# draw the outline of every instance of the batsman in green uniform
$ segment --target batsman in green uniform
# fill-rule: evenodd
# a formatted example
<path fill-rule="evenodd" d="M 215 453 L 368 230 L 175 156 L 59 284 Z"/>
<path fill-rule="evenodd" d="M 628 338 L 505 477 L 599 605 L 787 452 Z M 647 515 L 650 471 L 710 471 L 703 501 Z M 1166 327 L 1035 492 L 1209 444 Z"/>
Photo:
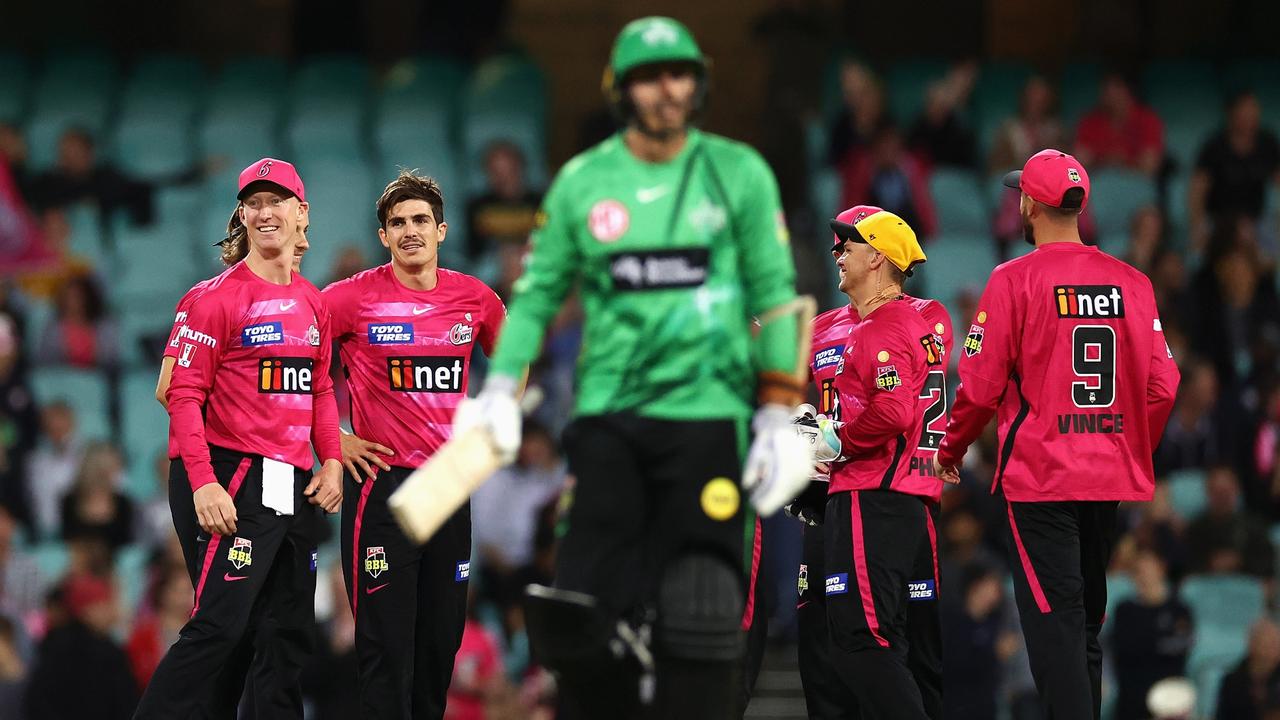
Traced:
<path fill-rule="evenodd" d="M 747 581 L 743 489 L 761 514 L 772 514 L 805 486 L 812 464 L 808 448 L 788 425 L 803 388 L 796 378 L 798 330 L 793 262 L 775 179 L 761 156 L 748 146 L 693 128 L 707 94 L 707 66 L 692 33 L 672 18 L 649 17 L 627 24 L 616 40 L 603 86 L 625 129 L 566 163 L 545 198 L 525 272 L 520 280 L 482 393 L 458 409 L 455 431 L 482 424 L 512 458 L 520 436 L 514 393 L 521 375 L 538 354 L 548 325 L 573 287 L 578 288 L 585 317 L 574 418 L 563 441 L 577 485 L 558 556 L 555 589 L 531 587 L 527 610 L 531 641 L 540 662 L 558 672 L 567 717 L 740 718 L 743 628 Z M 755 434 L 744 470 L 749 423 Z"/>

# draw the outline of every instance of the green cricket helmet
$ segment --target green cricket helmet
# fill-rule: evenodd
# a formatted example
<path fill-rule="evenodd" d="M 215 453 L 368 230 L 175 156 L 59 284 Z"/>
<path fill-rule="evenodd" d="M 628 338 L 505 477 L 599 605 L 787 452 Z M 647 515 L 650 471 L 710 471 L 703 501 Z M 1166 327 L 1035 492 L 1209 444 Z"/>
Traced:
<path fill-rule="evenodd" d="M 651 16 L 632 21 L 621 30 L 613 46 L 609 63 L 606 67 L 602 85 L 609 103 L 625 117 L 630 114 L 622 90 L 627 74 L 636 68 L 659 63 L 684 62 L 693 64 L 697 70 L 700 88 L 695 110 L 695 115 L 705 94 L 707 62 L 693 35 L 685 25 L 672 18 L 660 16 Z"/>

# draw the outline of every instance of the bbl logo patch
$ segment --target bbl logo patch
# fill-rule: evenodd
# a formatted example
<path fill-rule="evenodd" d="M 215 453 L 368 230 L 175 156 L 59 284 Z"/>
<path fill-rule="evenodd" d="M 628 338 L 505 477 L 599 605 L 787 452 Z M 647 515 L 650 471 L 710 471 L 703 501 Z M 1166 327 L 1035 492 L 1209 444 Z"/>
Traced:
<path fill-rule="evenodd" d="M 462 561 L 457 563 L 455 571 L 455 582 L 463 582 L 469 580 L 470 565 L 469 561 Z"/>
<path fill-rule="evenodd" d="M 252 541 L 246 538 L 235 537 L 232 545 L 228 552 L 227 560 L 238 570 L 243 568 L 252 564 Z"/>
<path fill-rule="evenodd" d="M 895 365 L 888 365 L 877 368 L 876 387 L 881 390 L 893 391 L 902 384 L 901 380 Z"/>
<path fill-rule="evenodd" d="M 372 577 L 376 579 L 384 572 L 389 570 L 389 566 L 383 546 L 371 546 L 366 548 L 366 558 L 364 564 L 365 571 Z"/>
<path fill-rule="evenodd" d="M 825 595 L 829 596 L 834 595 L 844 594 L 848 592 L 848 573 L 838 573 L 825 577 Z"/>
<path fill-rule="evenodd" d="M 970 328 L 963 345 L 966 357 L 972 357 L 980 353 L 982 349 L 982 344 L 985 333 L 984 328 L 974 323 Z"/>
<path fill-rule="evenodd" d="M 809 589 L 808 576 L 808 569 L 807 564 L 800 564 L 797 581 L 797 589 L 799 595 L 803 595 Z"/>

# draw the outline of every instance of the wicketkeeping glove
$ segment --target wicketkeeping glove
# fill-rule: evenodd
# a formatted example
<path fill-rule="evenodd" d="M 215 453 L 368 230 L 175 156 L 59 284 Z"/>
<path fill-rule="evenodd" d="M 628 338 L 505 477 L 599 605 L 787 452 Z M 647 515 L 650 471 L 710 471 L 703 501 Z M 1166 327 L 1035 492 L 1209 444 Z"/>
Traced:
<path fill-rule="evenodd" d="M 797 434 L 791 422 L 792 409 L 780 404 L 766 404 L 757 411 L 752 424 L 755 435 L 743 473 L 743 488 L 749 492 L 752 502 L 763 517 L 771 515 L 797 496 L 806 485 L 813 468 L 813 454 L 806 439 Z"/>
<path fill-rule="evenodd" d="M 453 433 L 459 435 L 477 426 L 486 431 L 503 465 L 512 463 L 515 459 L 520 446 L 522 417 L 520 407 L 515 397 L 517 384 L 514 379 L 499 375 L 490 375 L 476 398 L 465 398 L 459 403 L 453 419 Z"/>
<path fill-rule="evenodd" d="M 844 460 L 841 454 L 842 444 L 837 433 L 843 424 L 816 413 L 812 405 L 806 404 L 798 407 L 793 422 L 797 434 L 804 438 L 811 449 L 814 462 L 826 463 Z"/>

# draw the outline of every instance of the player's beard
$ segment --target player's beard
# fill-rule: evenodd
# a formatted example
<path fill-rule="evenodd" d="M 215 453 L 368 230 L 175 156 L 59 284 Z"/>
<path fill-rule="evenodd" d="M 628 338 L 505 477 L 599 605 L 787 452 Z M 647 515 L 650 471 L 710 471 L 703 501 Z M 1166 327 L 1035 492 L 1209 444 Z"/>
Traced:
<path fill-rule="evenodd" d="M 1036 245 L 1033 227 L 1027 216 L 1023 213 L 1022 217 L 1023 231 L 1023 237 L 1025 242 L 1033 247 Z"/>
<path fill-rule="evenodd" d="M 635 119 L 634 126 L 643 135 L 657 141 L 667 141 L 680 136 L 687 132 L 691 115 L 691 109 L 686 103 L 670 102 L 662 102 L 655 109 L 654 115 L 661 117 L 664 106 L 676 106 L 682 111 L 683 119 L 677 126 L 670 126 L 663 123 L 656 127 L 649 122 L 637 112 Z"/>

